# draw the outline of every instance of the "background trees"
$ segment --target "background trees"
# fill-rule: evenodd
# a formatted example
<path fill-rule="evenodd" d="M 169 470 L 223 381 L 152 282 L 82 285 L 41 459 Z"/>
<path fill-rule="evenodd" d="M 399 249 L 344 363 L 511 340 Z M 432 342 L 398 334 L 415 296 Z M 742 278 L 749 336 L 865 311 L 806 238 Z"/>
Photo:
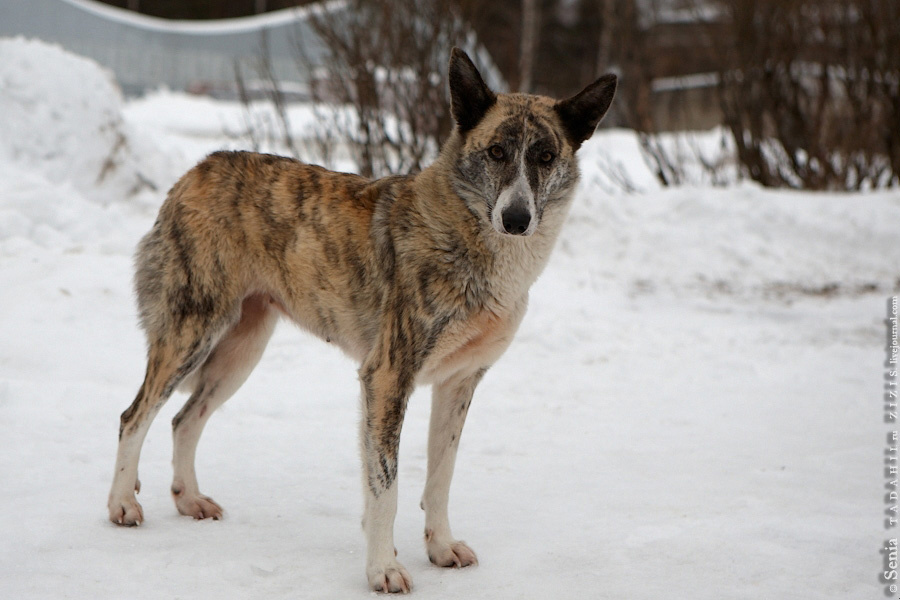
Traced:
<path fill-rule="evenodd" d="M 431 144 L 445 134 L 450 122 L 447 114 L 421 115 L 415 109 L 420 101 L 434 107 L 442 86 L 427 84 L 429 69 L 441 70 L 448 41 L 461 39 L 463 22 L 475 32 L 512 89 L 559 96 L 572 94 L 597 75 L 612 69 L 620 75 L 619 98 L 603 125 L 634 129 L 662 184 L 682 182 L 681 157 L 661 142 L 660 133 L 722 127 L 741 174 L 765 185 L 825 189 L 858 189 L 900 184 L 900 4 L 894 0 L 493 0 L 487 3 L 470 0 L 405 1 L 350 0 L 351 13 L 367 16 L 337 24 L 319 23 L 333 50 L 333 87 L 340 101 L 354 103 L 359 116 L 356 140 L 391 149 L 394 159 L 361 155 L 363 169 L 374 172 L 420 166 L 427 150 L 399 154 L 395 140 L 404 134 L 395 127 L 393 134 L 371 117 L 384 118 L 385 100 L 374 80 L 376 62 L 394 77 L 405 63 L 405 72 L 423 82 L 420 90 L 405 80 L 404 92 L 414 103 L 396 102 L 393 116 L 409 125 L 405 133 L 427 131 Z M 113 4 L 168 18 L 218 18 L 239 16 L 310 3 L 304 0 L 105 0 Z"/>

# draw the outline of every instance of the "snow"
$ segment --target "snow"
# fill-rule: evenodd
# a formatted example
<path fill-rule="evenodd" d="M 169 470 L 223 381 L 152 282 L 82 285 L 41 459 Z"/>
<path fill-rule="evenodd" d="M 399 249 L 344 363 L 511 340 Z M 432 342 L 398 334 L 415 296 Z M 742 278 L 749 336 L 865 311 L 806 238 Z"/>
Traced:
<path fill-rule="evenodd" d="M 768 191 L 752 185 L 659 189 L 645 170 L 630 133 L 599 132 L 581 151 L 583 182 L 556 254 L 532 292 L 531 307 L 514 344 L 479 386 L 461 446 L 450 500 L 454 532 L 479 552 L 480 566 L 458 571 L 433 568 L 424 553 L 419 495 L 424 484 L 428 389 L 419 390 L 410 402 L 401 448 L 396 544 L 419 598 L 861 598 L 879 595 L 885 517 L 883 391 L 886 303 L 898 284 L 900 203 L 895 192 L 854 195 Z M 178 515 L 169 497 L 171 438 L 168 424 L 184 397 L 173 398 L 151 428 L 140 463 L 145 524 L 133 530 L 109 524 L 105 506 L 114 458 L 119 415 L 130 402 L 143 375 L 144 348 L 131 293 L 132 248 L 152 223 L 167 186 L 204 153 L 220 147 L 237 147 L 242 115 L 240 106 L 164 92 L 125 104 L 107 73 L 91 63 L 37 42 L 0 40 L 0 441 L 0 598 L 366 598 L 358 448 L 358 386 L 353 362 L 287 324 L 281 324 L 254 376 L 214 418 L 199 447 L 198 468 L 202 489 L 226 507 L 225 520 L 196 522 Z M 597 165 L 609 158 L 622 163 L 642 191 L 631 194 L 611 191 Z M 111 152 L 116 166 L 103 181 L 96 175 Z"/>
<path fill-rule="evenodd" d="M 653 92 L 673 91 L 691 89 L 712 87 L 718 85 L 719 81 L 719 74 L 714 72 L 700 73 L 683 76 L 667 77 L 660 77 L 653 80 L 651 84 L 651 88 Z"/>
<path fill-rule="evenodd" d="M 122 96 L 110 73 L 89 60 L 64 52 L 58 47 L 39 42 L 16 39 L 0 41 L 0 116 L 0 159 L 39 173 L 52 184 L 71 185 L 87 199 L 104 204 L 118 201 L 121 197 L 155 185 L 154 181 L 172 167 L 164 156 L 158 161 L 148 160 L 143 154 L 159 156 L 151 141 L 136 134 L 122 118 Z"/>
<path fill-rule="evenodd" d="M 80 0 L 60 0 L 83 10 L 100 16 L 107 20 L 151 31 L 175 32 L 193 35 L 219 35 L 225 33 L 236 33 L 254 31 L 260 28 L 271 28 L 293 24 L 306 18 L 311 14 L 318 14 L 324 11 L 341 9 L 347 3 L 342 0 L 331 0 L 320 5 L 282 9 L 241 18 L 196 20 L 183 20 L 159 18 L 92 1 Z"/>

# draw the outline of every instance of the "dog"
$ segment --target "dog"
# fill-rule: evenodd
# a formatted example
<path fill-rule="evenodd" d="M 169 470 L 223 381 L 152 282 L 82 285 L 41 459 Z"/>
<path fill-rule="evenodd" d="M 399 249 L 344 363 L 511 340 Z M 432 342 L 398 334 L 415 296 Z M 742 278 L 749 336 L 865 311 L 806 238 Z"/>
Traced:
<path fill-rule="evenodd" d="M 434 163 L 419 174 L 370 180 L 277 156 L 246 152 L 215 152 L 198 164 L 172 187 L 150 232 L 141 240 L 136 255 L 135 284 L 141 323 L 148 341 L 147 373 L 133 403 L 121 415 L 115 472 L 108 503 L 110 521 L 120 525 L 139 525 L 145 518 L 137 501 L 139 453 L 151 421 L 176 388 L 191 394 L 173 420 L 174 476 L 171 492 L 179 513 L 199 519 L 221 519 L 223 508 L 199 490 L 193 462 L 197 443 L 209 416 L 239 388 L 259 360 L 280 315 L 333 344 L 358 361 L 362 413 L 360 437 L 365 499 L 363 526 L 367 544 L 366 573 L 371 591 L 409 592 L 412 578 L 396 557 L 393 534 L 397 497 L 398 444 L 407 401 L 416 384 L 433 385 L 426 482 L 421 505 L 425 513 L 425 543 L 430 562 L 443 567 L 463 567 L 478 563 L 472 548 L 452 536 L 447 513 L 449 488 L 463 424 L 477 384 L 511 342 L 526 310 L 529 288 L 544 268 L 567 214 L 579 176 L 575 152 L 591 135 L 611 104 L 618 80 L 605 74 L 575 96 L 561 101 L 529 94 L 494 94 L 464 51 L 454 47 L 449 64 L 451 112 L 456 125 Z"/>

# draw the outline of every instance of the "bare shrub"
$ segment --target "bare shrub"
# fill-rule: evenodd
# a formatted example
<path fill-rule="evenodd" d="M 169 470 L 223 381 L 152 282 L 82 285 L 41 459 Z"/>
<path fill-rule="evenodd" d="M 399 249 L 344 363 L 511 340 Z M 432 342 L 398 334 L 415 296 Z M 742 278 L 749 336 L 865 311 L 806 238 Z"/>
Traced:
<path fill-rule="evenodd" d="M 300 143 L 295 139 L 287 109 L 287 102 L 279 81 L 272 73 L 268 55 L 263 53 L 259 57 L 256 69 L 257 75 L 263 78 L 255 80 L 263 84 L 263 90 L 248 90 L 247 79 L 239 63 L 235 62 L 234 68 L 237 96 L 243 106 L 244 131 L 234 132 L 227 132 L 230 137 L 248 139 L 252 149 L 257 152 L 272 149 L 287 153 L 296 158 L 300 158 L 303 150 Z M 256 101 L 253 97 L 262 95 Z"/>
<path fill-rule="evenodd" d="M 643 161 L 662 186 L 705 183 L 715 185 L 724 185 L 733 180 L 733 147 L 724 140 L 716 147 L 701 148 L 698 137 L 708 140 L 710 135 L 697 136 L 691 132 L 672 133 L 667 131 L 673 122 L 686 123 L 691 122 L 688 95 L 691 83 L 669 84 L 675 93 L 669 97 L 665 111 L 660 110 L 661 96 L 654 87 L 661 78 L 672 80 L 679 79 L 671 76 L 672 60 L 658 38 L 660 28 L 672 27 L 670 13 L 675 5 L 682 6 L 689 17 L 692 11 L 696 22 L 691 31 L 703 38 L 694 40 L 699 47 L 709 46 L 709 31 L 700 25 L 707 17 L 708 10 L 687 0 L 676 4 L 666 0 L 598 0 L 602 16 L 598 69 L 612 68 L 621 75 L 612 121 L 636 131 Z M 613 171 L 609 175 L 612 181 L 619 179 Z"/>
<path fill-rule="evenodd" d="M 311 89 L 312 99 L 320 107 L 335 107 L 325 110 L 318 138 L 331 146 L 339 140 L 346 144 L 352 160 L 364 176 L 376 177 L 394 173 L 420 171 L 432 160 L 453 126 L 448 104 L 445 72 L 450 50 L 455 45 L 467 48 L 478 63 L 478 57 L 460 3 L 447 0 L 350 0 L 344 9 L 313 15 L 311 25 L 324 42 L 328 51 L 319 67 L 308 57 L 300 53 L 302 67 L 315 72 Z"/>
<path fill-rule="evenodd" d="M 732 131 L 743 173 L 764 185 L 814 189 L 860 189 L 900 184 L 900 55 L 900 4 L 894 0 L 730 0 L 721 4 L 729 34 L 721 37 L 723 62 L 720 83 L 722 106 L 727 127 Z"/>
<path fill-rule="evenodd" d="M 420 171 L 433 160 L 454 125 L 449 110 L 446 70 L 452 46 L 464 47 L 492 85 L 503 92 L 503 82 L 495 68 L 481 60 L 483 53 L 464 17 L 476 15 L 478 3 L 454 0 L 350 0 L 324 5 L 309 14 L 307 22 L 322 44 L 296 38 L 293 46 L 299 79 L 307 81 L 306 94 L 316 118 L 313 128 L 300 140 L 294 136 L 288 113 L 286 95 L 272 69 L 265 36 L 262 36 L 256 64 L 250 68 L 257 83 L 262 83 L 262 101 L 255 100 L 246 89 L 247 75 L 236 64 L 235 73 L 238 95 L 244 107 L 246 136 L 254 147 L 276 147 L 297 157 L 335 168 L 341 159 L 348 159 L 360 174 L 371 177 Z"/>

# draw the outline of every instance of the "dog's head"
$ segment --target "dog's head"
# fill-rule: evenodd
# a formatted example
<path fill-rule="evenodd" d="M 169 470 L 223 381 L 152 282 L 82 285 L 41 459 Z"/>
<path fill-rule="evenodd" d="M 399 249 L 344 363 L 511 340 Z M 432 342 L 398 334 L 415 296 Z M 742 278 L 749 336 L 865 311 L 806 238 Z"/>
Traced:
<path fill-rule="evenodd" d="M 456 122 L 459 138 L 453 181 L 455 190 L 475 214 L 486 219 L 497 232 L 504 235 L 529 236 L 537 231 L 546 210 L 565 207 L 577 182 L 578 170 L 575 153 L 584 141 L 590 137 L 612 102 L 617 82 L 616 75 L 604 75 L 573 97 L 558 102 L 543 96 L 523 94 L 496 94 L 491 91 L 468 56 L 461 49 L 453 48 L 449 69 L 452 114 Z"/>

